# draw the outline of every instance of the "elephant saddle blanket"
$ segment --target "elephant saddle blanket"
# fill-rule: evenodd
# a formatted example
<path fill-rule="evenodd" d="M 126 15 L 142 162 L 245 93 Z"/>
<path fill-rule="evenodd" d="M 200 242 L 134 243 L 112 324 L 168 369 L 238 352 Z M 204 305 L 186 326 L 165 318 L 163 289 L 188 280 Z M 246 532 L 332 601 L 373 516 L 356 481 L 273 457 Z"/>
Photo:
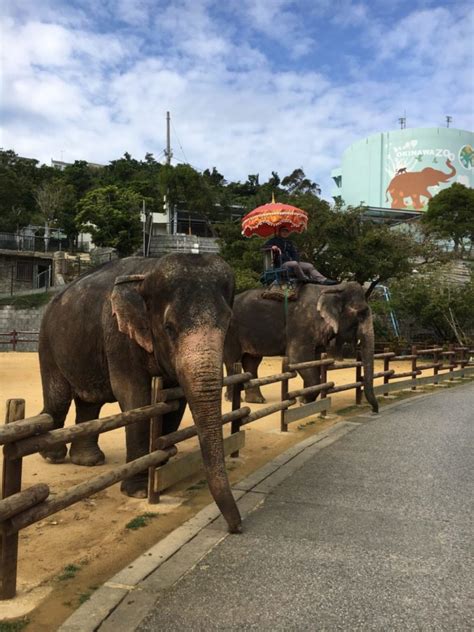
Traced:
<path fill-rule="evenodd" d="M 269 287 L 264 290 L 261 295 L 263 299 L 267 299 L 279 301 L 291 300 L 292 301 L 297 300 L 298 297 L 300 284 L 288 284 L 284 283 L 280 284 L 276 283 L 272 283 Z"/>

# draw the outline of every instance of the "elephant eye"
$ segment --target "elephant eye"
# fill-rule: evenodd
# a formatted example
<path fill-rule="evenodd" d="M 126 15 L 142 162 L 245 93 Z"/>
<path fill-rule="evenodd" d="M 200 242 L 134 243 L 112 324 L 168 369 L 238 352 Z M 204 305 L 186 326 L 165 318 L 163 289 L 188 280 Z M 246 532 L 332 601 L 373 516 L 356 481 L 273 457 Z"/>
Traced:
<path fill-rule="evenodd" d="M 173 340 L 177 338 L 177 332 L 175 326 L 172 322 L 169 321 L 165 323 L 164 327 L 165 331 L 169 337 Z"/>

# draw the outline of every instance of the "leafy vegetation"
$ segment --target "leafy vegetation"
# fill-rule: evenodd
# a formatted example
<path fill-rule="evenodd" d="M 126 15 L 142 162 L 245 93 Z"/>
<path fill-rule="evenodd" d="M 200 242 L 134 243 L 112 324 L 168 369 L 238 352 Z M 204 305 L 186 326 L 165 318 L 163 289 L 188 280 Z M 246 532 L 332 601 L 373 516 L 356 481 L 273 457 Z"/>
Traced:
<path fill-rule="evenodd" d="M 459 183 L 455 183 L 448 188 L 441 191 L 429 201 L 428 208 L 422 219 L 423 224 L 427 232 L 437 238 L 453 240 L 455 253 L 462 256 L 471 255 L 474 238 L 474 190 Z"/>
<path fill-rule="evenodd" d="M 76 564 L 68 564 L 63 570 L 61 574 L 57 577 L 58 581 L 65 581 L 74 578 L 79 570 L 80 570 L 80 566 L 74 565 Z"/>
<path fill-rule="evenodd" d="M 126 529 L 135 530 L 147 526 L 152 519 L 156 518 L 158 514 L 151 512 L 146 513 L 136 517 L 126 524 L 125 527 Z"/>
<path fill-rule="evenodd" d="M 29 623 L 29 618 L 22 618 L 14 621 L 4 621 L 0 622 L 0 632 L 21 632 Z"/>

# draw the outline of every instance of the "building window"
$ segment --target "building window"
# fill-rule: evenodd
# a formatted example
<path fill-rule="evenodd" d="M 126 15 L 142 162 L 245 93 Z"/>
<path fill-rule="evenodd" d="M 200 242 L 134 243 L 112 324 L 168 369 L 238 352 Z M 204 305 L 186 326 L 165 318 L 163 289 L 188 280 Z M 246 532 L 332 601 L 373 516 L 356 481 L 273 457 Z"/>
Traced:
<path fill-rule="evenodd" d="M 16 271 L 16 281 L 33 282 L 33 262 L 17 262 Z"/>

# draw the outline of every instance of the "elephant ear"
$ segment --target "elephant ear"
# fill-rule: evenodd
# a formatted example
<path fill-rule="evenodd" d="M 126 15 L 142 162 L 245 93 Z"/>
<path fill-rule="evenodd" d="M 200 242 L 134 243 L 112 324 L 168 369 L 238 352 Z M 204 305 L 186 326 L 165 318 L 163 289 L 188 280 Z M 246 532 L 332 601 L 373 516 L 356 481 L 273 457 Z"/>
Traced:
<path fill-rule="evenodd" d="M 342 298 L 339 290 L 334 291 L 328 290 L 321 293 L 317 303 L 317 309 L 327 326 L 331 328 L 336 335 L 339 329 L 339 322 L 342 310 Z"/>
<path fill-rule="evenodd" d="M 117 276 L 111 297 L 112 313 L 116 318 L 119 331 L 127 335 L 143 348 L 149 353 L 153 353 L 153 343 L 144 301 L 139 292 L 140 285 L 144 278 L 144 275 Z"/>

